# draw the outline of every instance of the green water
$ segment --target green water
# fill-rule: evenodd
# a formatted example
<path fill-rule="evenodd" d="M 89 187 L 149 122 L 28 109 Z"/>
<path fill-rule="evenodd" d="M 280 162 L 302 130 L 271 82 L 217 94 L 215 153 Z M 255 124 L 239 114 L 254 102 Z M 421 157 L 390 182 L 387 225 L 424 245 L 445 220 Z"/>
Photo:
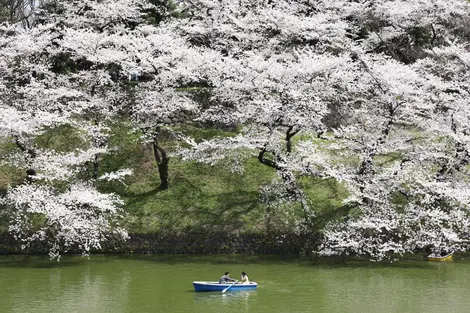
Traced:
<path fill-rule="evenodd" d="M 432 263 L 419 258 L 379 264 L 351 259 L 347 261 L 304 259 L 291 257 L 265 256 L 114 256 L 92 255 L 90 259 L 74 256 L 64 256 L 60 263 L 42 257 L 0 256 L 0 313 L 15 312 L 27 313 L 40 312 L 68 312 L 92 313 L 110 312 L 114 313 L 129 312 L 143 313 L 148 312 L 272 312 L 356 312 L 360 313 L 379 312 L 440 312 L 470 312 L 470 260 L 458 258 L 454 263 Z M 217 280 L 225 270 L 231 271 L 233 277 L 239 279 L 239 272 L 246 271 L 251 279 L 260 285 L 256 291 L 195 293 L 191 284 L 192 280 Z"/>

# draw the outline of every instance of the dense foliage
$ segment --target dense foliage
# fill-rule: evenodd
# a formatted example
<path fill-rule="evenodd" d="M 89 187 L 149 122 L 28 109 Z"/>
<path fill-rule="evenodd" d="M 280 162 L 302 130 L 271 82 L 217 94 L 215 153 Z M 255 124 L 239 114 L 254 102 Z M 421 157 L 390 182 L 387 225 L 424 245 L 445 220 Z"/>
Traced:
<path fill-rule="evenodd" d="M 469 3 L 463 0 L 402 1 L 374 0 L 364 1 L 332 0 L 298 1 L 219 0 L 179 1 L 109 0 L 83 1 L 50 0 L 33 6 L 35 15 L 27 23 L 5 24 L 0 28 L 0 70 L 3 78 L 0 84 L 0 135 L 3 141 L 16 144 L 2 159 L 3 163 L 25 171 L 25 180 L 8 189 L 1 204 L 11 222 L 10 231 L 26 243 L 35 240 L 49 240 L 53 254 L 78 244 L 86 252 L 111 236 L 127 237 L 118 224 L 122 200 L 98 182 L 114 180 L 122 182 L 134 172 L 125 166 L 106 173 L 99 169 L 108 154 L 120 153 L 109 144 L 117 129 L 128 128 L 142 145 L 151 145 L 160 180 L 160 191 L 170 188 L 171 156 L 181 161 L 226 165 L 237 175 L 252 169 L 251 159 L 275 174 L 270 182 L 260 182 L 259 195 L 251 200 L 266 206 L 268 221 L 274 210 L 298 208 L 294 218 L 285 216 L 286 223 L 294 220 L 290 230 L 307 235 L 321 232 L 323 241 L 318 251 L 325 254 L 350 253 L 382 257 L 390 252 L 405 253 L 427 248 L 462 250 L 468 249 L 470 188 L 467 177 L 469 157 L 468 109 L 470 52 Z M 329 213 L 313 201 L 312 190 L 318 190 L 321 181 L 335 182 L 347 189 L 340 216 L 333 212 L 327 222 L 321 219 Z M 77 139 L 62 152 L 40 143 L 40 138 L 67 131 Z M 201 137 L 195 129 L 218 129 L 219 136 Z"/>

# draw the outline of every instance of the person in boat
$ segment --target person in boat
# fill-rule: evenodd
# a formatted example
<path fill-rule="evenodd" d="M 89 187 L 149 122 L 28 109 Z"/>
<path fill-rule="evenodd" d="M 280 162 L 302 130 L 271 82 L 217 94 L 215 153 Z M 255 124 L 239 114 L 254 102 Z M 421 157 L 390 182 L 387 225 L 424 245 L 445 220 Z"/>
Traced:
<path fill-rule="evenodd" d="M 246 273 L 243 271 L 241 274 L 241 280 L 240 280 L 242 284 L 250 284 L 249 279 Z"/>
<path fill-rule="evenodd" d="M 229 272 L 225 272 L 223 276 L 222 275 L 220 279 L 219 280 L 219 284 L 226 284 L 228 282 L 236 282 L 236 280 L 231 278 L 230 276 L 229 278 Z"/>

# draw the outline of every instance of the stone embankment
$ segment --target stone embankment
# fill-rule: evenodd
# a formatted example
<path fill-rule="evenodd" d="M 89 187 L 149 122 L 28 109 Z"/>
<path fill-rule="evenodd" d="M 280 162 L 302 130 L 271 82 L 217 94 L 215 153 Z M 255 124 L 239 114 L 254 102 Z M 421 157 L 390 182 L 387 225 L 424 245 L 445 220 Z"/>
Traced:
<path fill-rule="evenodd" d="M 130 239 L 125 242 L 108 244 L 104 246 L 102 251 L 94 251 L 94 253 L 141 253 L 158 254 L 162 253 L 179 254 L 216 254 L 229 253 L 252 254 L 309 254 L 315 249 L 318 244 L 318 240 L 312 236 L 291 234 L 286 235 L 270 234 L 242 234 L 244 235 L 221 233 L 187 233 L 171 234 L 131 234 Z M 48 252 L 48 248 L 45 244 L 37 243 L 33 243 L 28 247 L 24 249 L 8 234 L 0 234 L 0 253 L 9 253 L 44 254 Z M 78 253 L 78 251 L 68 251 L 74 253 Z"/>

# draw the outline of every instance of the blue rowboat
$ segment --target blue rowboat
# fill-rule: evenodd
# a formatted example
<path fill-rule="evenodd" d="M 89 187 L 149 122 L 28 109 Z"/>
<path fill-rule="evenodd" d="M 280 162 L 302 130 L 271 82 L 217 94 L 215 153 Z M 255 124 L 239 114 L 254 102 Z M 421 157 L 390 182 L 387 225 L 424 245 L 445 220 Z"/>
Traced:
<path fill-rule="evenodd" d="M 251 282 L 248 284 L 234 283 L 230 283 L 220 284 L 217 282 L 197 281 L 193 281 L 193 284 L 195 291 L 222 291 L 230 286 L 232 287 L 226 291 L 252 290 L 253 290 L 257 288 L 258 284 L 255 282 Z"/>

